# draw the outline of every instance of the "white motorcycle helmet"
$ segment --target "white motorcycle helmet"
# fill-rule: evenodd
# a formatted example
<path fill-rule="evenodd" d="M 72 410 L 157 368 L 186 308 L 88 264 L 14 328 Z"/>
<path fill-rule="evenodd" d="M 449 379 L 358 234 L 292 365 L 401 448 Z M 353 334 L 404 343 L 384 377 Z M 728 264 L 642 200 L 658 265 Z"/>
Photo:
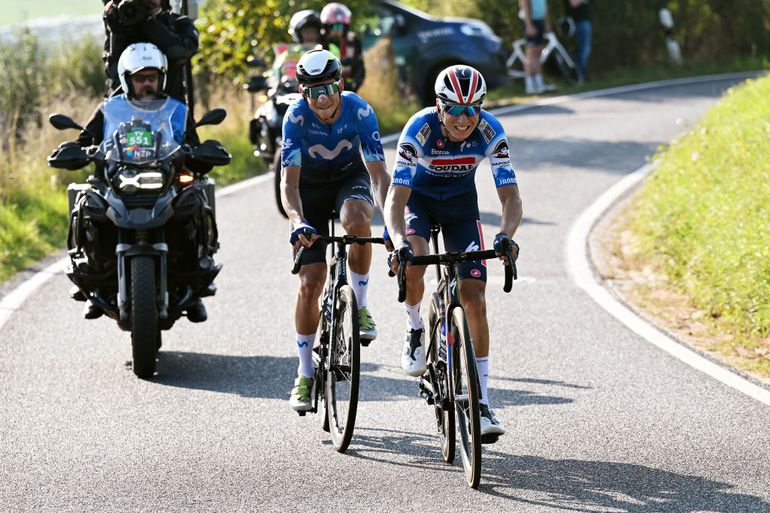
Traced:
<path fill-rule="evenodd" d="M 150 68 L 159 70 L 160 74 L 160 92 L 165 90 L 166 84 L 168 63 L 165 54 L 158 49 L 158 47 L 151 43 L 136 43 L 130 45 L 124 50 L 119 59 L 117 68 L 119 80 L 123 90 L 129 97 L 134 95 L 130 84 L 130 76 L 143 69 Z"/>

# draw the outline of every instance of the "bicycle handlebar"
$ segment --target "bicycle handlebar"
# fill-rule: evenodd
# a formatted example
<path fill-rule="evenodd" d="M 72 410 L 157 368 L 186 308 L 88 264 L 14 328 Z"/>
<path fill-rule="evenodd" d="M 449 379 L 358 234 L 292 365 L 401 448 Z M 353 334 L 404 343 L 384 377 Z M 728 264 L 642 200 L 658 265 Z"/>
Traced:
<path fill-rule="evenodd" d="M 384 239 L 380 237 L 362 237 L 349 235 L 337 236 L 318 235 L 316 242 L 331 242 L 342 243 L 347 245 L 356 244 L 365 244 L 369 243 L 378 244 L 384 244 Z M 291 271 L 292 274 L 298 274 L 302 264 L 302 260 L 306 247 L 302 245 L 295 255 L 293 267 Z"/>
<path fill-rule="evenodd" d="M 456 263 L 498 258 L 495 250 L 480 250 L 482 251 L 452 252 L 448 252 L 441 254 L 418 256 L 413 257 L 411 261 L 411 265 L 452 265 Z M 510 245 L 505 249 L 505 253 L 508 258 L 509 264 L 504 264 L 505 277 L 504 292 L 509 293 L 512 289 L 512 281 L 518 278 L 515 260 L 512 255 L 512 249 Z M 399 289 L 398 298 L 398 302 L 404 302 L 407 288 L 405 276 L 405 266 L 403 260 L 399 257 L 398 276 L 398 285 Z"/>

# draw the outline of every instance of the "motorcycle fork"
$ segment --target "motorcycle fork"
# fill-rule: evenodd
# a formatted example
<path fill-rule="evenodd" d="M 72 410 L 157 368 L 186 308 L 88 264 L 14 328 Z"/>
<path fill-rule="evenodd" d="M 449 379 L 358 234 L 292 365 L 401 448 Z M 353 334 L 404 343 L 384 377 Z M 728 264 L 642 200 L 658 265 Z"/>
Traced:
<path fill-rule="evenodd" d="M 162 229 L 158 229 L 158 236 L 159 241 L 150 245 L 149 235 L 148 231 L 135 231 L 135 243 L 125 243 L 126 233 L 123 229 L 118 232 L 118 243 L 116 249 L 118 272 L 118 306 L 120 323 L 127 323 L 129 319 L 128 308 L 128 289 L 127 262 L 130 257 L 141 255 L 149 255 L 158 257 L 158 297 L 156 298 L 158 309 L 159 319 L 168 319 L 169 295 L 167 281 L 167 265 L 168 249 Z"/>

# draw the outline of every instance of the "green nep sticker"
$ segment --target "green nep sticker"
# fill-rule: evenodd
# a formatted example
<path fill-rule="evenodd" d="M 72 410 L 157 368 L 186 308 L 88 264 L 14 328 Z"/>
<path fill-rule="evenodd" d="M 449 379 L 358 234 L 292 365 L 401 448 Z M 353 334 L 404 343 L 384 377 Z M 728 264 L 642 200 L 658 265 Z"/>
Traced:
<path fill-rule="evenodd" d="M 153 139 L 152 134 L 150 131 L 142 129 L 136 129 L 127 132 L 126 137 L 126 146 L 153 147 Z"/>

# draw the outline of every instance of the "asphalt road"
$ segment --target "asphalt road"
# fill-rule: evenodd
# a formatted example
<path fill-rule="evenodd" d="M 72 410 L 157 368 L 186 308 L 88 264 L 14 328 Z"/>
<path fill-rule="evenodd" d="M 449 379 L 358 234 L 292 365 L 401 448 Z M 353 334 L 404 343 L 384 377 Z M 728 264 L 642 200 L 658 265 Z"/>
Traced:
<path fill-rule="evenodd" d="M 599 307 L 571 281 L 565 267 L 565 238 L 572 220 L 600 194 L 695 122 L 734 79 L 698 85 L 669 87 L 536 108 L 503 117 L 524 203 L 525 219 L 516 239 L 521 243 L 520 278 L 510 295 L 502 293 L 502 267 L 492 264 L 487 296 L 492 338 L 490 397 L 508 433 L 494 445 L 484 446 L 482 480 L 478 492 L 465 486 L 460 464 L 445 466 L 433 432 L 432 411 L 417 395 L 416 381 L 400 372 L 399 355 L 405 322 L 394 282 L 385 276 L 384 249 L 375 252 L 369 302 L 381 331 L 378 339 L 362 352 L 363 371 L 358 423 L 347 454 L 336 453 L 316 416 L 298 417 L 286 403 L 296 369 L 292 317 L 295 279 L 291 274 L 287 224 L 276 212 L 269 182 L 220 199 L 218 207 L 224 269 L 218 281 L 219 294 L 207 301 L 210 321 L 199 326 L 180 321 L 165 337 L 155 380 L 138 381 L 129 369 L 130 338 L 106 318 L 88 322 L 80 318 L 81 305 L 67 298 L 68 280 L 58 274 L 22 306 L 0 332 L 0 511 L 211 511 L 324 511 L 709 512 L 770 512 L 770 408 L 694 370 L 645 342 Z M 487 242 L 496 234 L 500 210 L 487 164 L 477 174 Z M 386 149 L 389 165 L 394 161 L 393 144 Z"/>

